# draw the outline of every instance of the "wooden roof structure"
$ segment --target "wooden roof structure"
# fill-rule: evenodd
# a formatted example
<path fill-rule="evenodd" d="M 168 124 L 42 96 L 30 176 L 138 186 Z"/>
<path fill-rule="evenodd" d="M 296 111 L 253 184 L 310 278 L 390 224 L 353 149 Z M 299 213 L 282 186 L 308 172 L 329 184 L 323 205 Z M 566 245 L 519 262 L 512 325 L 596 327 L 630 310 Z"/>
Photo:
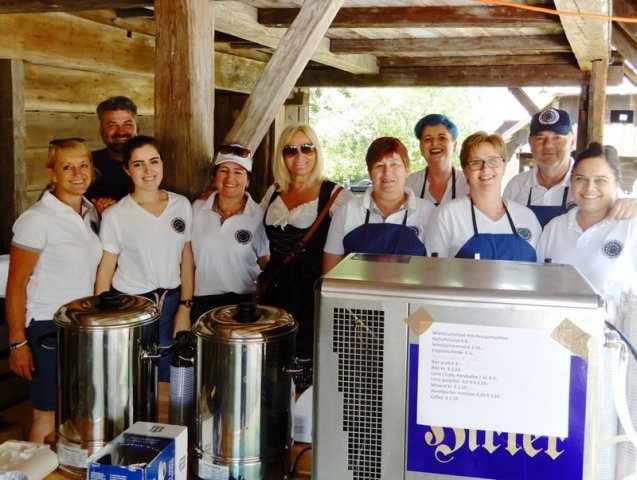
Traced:
<path fill-rule="evenodd" d="M 514 87 L 581 84 L 593 60 L 606 59 L 612 65 L 621 65 L 623 71 L 611 77 L 612 82 L 618 82 L 618 75 L 625 74 L 637 84 L 637 11 L 637 5 L 630 0 L 438 0 L 336 0 L 333 4 L 340 5 L 311 56 L 311 60 L 296 84 L 306 86 L 452 86 L 469 85 Z M 215 52 L 260 62 L 267 62 L 304 4 L 304 0 L 267 0 L 209 1 L 214 4 Z M 116 26 L 132 33 L 155 35 L 153 1 L 119 0 L 0 0 L 0 13 L 68 12 L 92 21 Z M 632 64 L 632 68 L 624 65 L 624 58 Z"/>
<path fill-rule="evenodd" d="M 153 114 L 154 134 L 160 139 L 171 189 L 193 196 L 202 188 L 202 173 L 213 154 L 214 89 L 250 94 L 225 139 L 256 149 L 295 87 L 333 86 L 506 86 L 530 112 L 537 108 L 520 88 L 526 86 L 581 86 L 586 114 L 578 122 L 588 140 L 599 138 L 603 127 L 605 86 L 619 83 L 626 77 L 637 83 L 637 6 L 633 0 L 156 0 L 0 0 L 0 145 L 6 165 L 2 171 L 24 177 L 25 121 L 16 112 L 38 110 L 40 105 L 55 106 L 55 111 L 93 113 L 96 102 L 113 90 L 136 98 L 142 113 Z M 18 214 L 25 206 L 14 198 L 25 198 L 23 180 L 15 181 L 10 194 L 0 193 L 0 207 Z"/>

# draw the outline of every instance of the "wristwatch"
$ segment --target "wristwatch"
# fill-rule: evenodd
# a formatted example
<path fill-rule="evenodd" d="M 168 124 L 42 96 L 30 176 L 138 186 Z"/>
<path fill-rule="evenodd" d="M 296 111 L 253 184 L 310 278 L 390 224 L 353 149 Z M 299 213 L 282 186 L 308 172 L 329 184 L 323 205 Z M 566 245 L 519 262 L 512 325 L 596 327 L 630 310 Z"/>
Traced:
<path fill-rule="evenodd" d="M 182 300 L 179 300 L 179 305 L 183 305 L 187 307 L 185 308 L 191 308 L 193 305 L 193 300 L 191 299 L 186 299 Z"/>

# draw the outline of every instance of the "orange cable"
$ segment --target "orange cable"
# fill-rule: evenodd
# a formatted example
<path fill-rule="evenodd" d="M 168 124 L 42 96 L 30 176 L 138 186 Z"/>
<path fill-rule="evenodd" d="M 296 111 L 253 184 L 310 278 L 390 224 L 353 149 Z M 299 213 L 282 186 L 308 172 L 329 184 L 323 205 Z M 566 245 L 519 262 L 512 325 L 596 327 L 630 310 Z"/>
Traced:
<path fill-rule="evenodd" d="M 473 0 L 478 2 L 494 4 L 527 10 L 541 12 L 555 15 L 598 19 L 629 23 L 637 23 L 637 18 L 633 17 L 623 17 L 600 14 L 593 13 L 579 12 L 563 11 L 540 7 L 515 3 L 503 0 Z"/>

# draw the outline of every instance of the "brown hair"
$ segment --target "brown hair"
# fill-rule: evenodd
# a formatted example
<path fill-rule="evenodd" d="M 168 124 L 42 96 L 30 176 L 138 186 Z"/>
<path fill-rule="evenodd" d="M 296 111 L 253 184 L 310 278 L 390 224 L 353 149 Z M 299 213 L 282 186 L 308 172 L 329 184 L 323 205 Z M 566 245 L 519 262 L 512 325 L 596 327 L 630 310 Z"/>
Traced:
<path fill-rule="evenodd" d="M 615 179 L 618 183 L 621 181 L 621 167 L 618 155 L 618 152 L 616 148 L 610 145 L 603 145 L 598 142 L 591 142 L 586 149 L 581 152 L 575 157 L 575 161 L 572 168 L 573 172 L 578 164 L 585 159 L 597 157 L 604 159 L 608 164 L 613 172 Z"/>
<path fill-rule="evenodd" d="M 368 172 L 370 172 L 374 164 L 383 158 L 394 153 L 398 154 L 402 160 L 406 169 L 410 169 L 410 161 L 407 149 L 403 143 L 398 138 L 392 137 L 381 137 L 374 140 L 370 145 L 367 151 L 365 160 L 367 165 Z"/>
<path fill-rule="evenodd" d="M 460 161 L 463 168 L 467 166 L 469 156 L 474 148 L 483 143 L 490 143 L 506 163 L 507 160 L 507 152 L 506 145 L 502 137 L 498 134 L 489 134 L 483 131 L 479 131 L 470 135 L 463 141 L 460 153 Z"/>

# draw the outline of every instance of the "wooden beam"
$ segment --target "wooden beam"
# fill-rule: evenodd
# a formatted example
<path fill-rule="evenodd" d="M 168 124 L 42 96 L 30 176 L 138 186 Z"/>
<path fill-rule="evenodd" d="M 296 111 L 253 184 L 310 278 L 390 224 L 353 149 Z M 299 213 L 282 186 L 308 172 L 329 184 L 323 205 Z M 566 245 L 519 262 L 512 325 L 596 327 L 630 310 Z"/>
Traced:
<path fill-rule="evenodd" d="M 53 1 L 49 0 L 0 0 L 0 14 L 7 13 L 33 13 L 56 12 L 64 12 L 86 10 L 93 10 L 109 8 L 128 8 L 150 6 L 154 5 L 152 0 L 57 0 Z"/>
<path fill-rule="evenodd" d="M 99 24 L 70 15 L 61 13 L 44 13 L 39 15 L 21 14 L 10 14 L 0 15 L 0 57 L 20 59 L 53 66 L 106 73 L 136 75 L 152 77 L 154 70 L 154 38 L 142 35 L 134 35 L 129 38 L 124 30 Z"/>
<path fill-rule="evenodd" d="M 378 57 L 378 63 L 381 68 L 430 67 L 465 66 L 506 66 L 529 65 L 577 65 L 574 56 L 569 53 L 558 53 L 556 54 L 524 55 L 486 55 L 472 56 L 442 57 Z"/>
<path fill-rule="evenodd" d="M 450 67 L 442 69 L 437 67 L 410 68 L 402 69 L 392 68 L 382 69 L 379 75 L 353 75 L 333 70 L 306 70 L 297 81 L 297 87 L 370 87 L 393 86 L 433 86 L 437 87 L 464 86 L 486 87 L 490 86 L 513 87 L 542 86 L 579 86 L 587 82 L 588 74 L 574 66 L 558 65 L 548 65 L 540 69 L 537 65 L 513 67 Z M 623 67 L 614 65 L 609 68 L 608 85 L 620 85 L 623 77 Z"/>
<path fill-rule="evenodd" d="M 610 22 L 598 19 L 567 16 L 560 16 L 563 28 L 581 69 L 588 70 L 592 69 L 592 61 L 600 59 L 609 62 L 610 54 Z M 554 0 L 555 6 L 557 10 L 573 12 L 583 12 L 609 15 L 611 2 L 607 0 Z"/>
<path fill-rule="evenodd" d="M 540 109 L 530 97 L 520 88 L 508 88 L 509 91 L 519 103 L 523 106 L 530 116 L 532 116 L 540 111 Z"/>
<path fill-rule="evenodd" d="M 70 14 L 47 13 L 38 15 L 18 14 L 0 15 L 0 58 L 20 59 L 39 64 L 97 73 L 101 75 L 111 75 L 127 77 L 143 77 L 152 82 L 155 71 L 155 38 L 144 35 L 133 35 L 128 38 L 125 31 L 115 27 L 97 24 Z M 244 93 L 250 93 L 265 68 L 264 62 L 238 57 L 234 55 L 217 53 L 214 57 L 215 67 L 215 88 Z M 95 38 L 95 42 L 86 42 L 86 38 Z"/>
<path fill-rule="evenodd" d="M 553 26 L 558 20 L 555 16 L 544 13 L 498 6 L 465 6 L 399 7 L 384 7 L 342 8 L 338 13 L 329 28 L 414 28 L 459 27 L 470 28 L 505 27 L 509 28 L 524 27 L 542 27 Z M 293 8 L 259 8 L 258 23 L 268 27 L 287 28 L 298 14 L 299 9 Z"/>
<path fill-rule="evenodd" d="M 18 215 L 24 211 L 27 205 L 26 190 L 25 145 L 26 133 L 26 127 L 24 101 L 24 77 L 23 62 L 16 60 L 9 60 L 1 59 L 0 64 L 0 176 L 2 183 L 0 190 L 0 236 L 0 252 L 5 253 L 9 251 L 12 234 L 12 226 Z"/>
<path fill-rule="evenodd" d="M 612 43 L 615 48 L 633 67 L 637 68 L 637 43 L 621 26 L 613 25 L 612 32 Z"/>
<path fill-rule="evenodd" d="M 155 19 L 157 27 L 156 69 L 155 80 L 155 135 L 159 139 L 164 160 L 164 181 L 168 189 L 184 194 L 193 199 L 201 193 L 208 179 L 209 166 L 214 153 L 213 133 L 214 129 L 213 48 L 214 26 L 213 1 L 209 0 L 155 0 Z"/>
<path fill-rule="evenodd" d="M 628 18 L 637 18 L 637 4 L 632 0 L 613 0 L 612 4 L 613 6 L 613 14 L 617 16 Z M 620 22 L 621 27 L 634 39 L 637 39 L 637 23 Z"/>
<path fill-rule="evenodd" d="M 268 47 L 277 48 L 285 32 L 280 30 L 266 28 L 257 22 L 258 13 L 256 8 L 244 4 L 240 2 L 228 1 L 215 2 L 215 28 L 221 32 L 237 36 L 246 40 Z M 312 54 L 312 60 L 330 66 L 353 73 L 377 73 L 378 69 L 375 58 L 369 55 L 336 55 L 331 51 L 329 38 L 321 38 Z"/>
<path fill-rule="evenodd" d="M 332 20 L 338 11 L 344 0 L 316 0 L 304 3 L 299 14 L 282 39 L 254 90 L 248 99 L 237 120 L 226 137 L 226 141 L 241 143 L 252 150 L 256 149 L 299 76 L 312 56 L 314 50 L 324 36 Z"/>
<path fill-rule="evenodd" d="M 332 51 L 336 53 L 367 53 L 377 55 L 385 55 L 390 52 L 398 54 L 413 53 L 423 56 L 435 56 L 440 55 L 451 56 L 462 51 L 465 54 L 472 53 L 476 55 L 487 55 L 491 52 L 504 52 L 508 54 L 524 54 L 569 52 L 571 49 L 569 43 L 563 35 L 528 35 L 521 36 L 474 37 L 388 39 L 332 39 L 331 46 Z"/>
<path fill-rule="evenodd" d="M 608 69 L 608 64 L 607 60 L 594 60 L 593 67 L 590 73 L 590 81 L 588 86 L 589 92 L 587 136 L 588 143 L 595 141 L 599 142 L 603 144 L 603 138 L 605 119 L 605 105 Z"/>
<path fill-rule="evenodd" d="M 27 110 L 81 113 L 88 113 L 95 114 L 96 107 L 100 100 L 119 93 L 124 93 L 135 101 L 139 115 L 152 115 L 154 111 L 154 82 L 152 78 L 104 74 L 26 63 L 24 68 L 25 72 L 25 105 Z"/>

